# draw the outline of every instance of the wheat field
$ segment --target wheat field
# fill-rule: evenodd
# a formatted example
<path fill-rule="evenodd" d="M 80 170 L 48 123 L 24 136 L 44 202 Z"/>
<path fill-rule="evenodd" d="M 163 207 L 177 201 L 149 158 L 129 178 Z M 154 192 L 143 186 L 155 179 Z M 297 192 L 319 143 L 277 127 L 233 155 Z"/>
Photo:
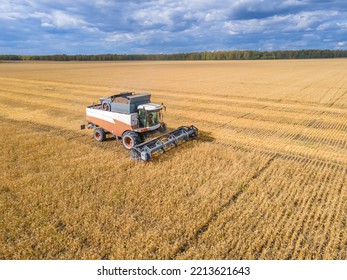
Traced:
<path fill-rule="evenodd" d="M 0 259 L 347 259 L 347 59 L 328 60 L 242 61 L 122 62 L 40 62 L 0 63 L 1 178 L 0 183 Z M 100 98 L 123 91 L 151 92 L 153 102 L 166 104 L 165 120 L 170 128 L 193 124 L 199 128 L 199 138 L 159 156 L 147 163 L 133 161 L 120 142 L 112 139 L 101 143 L 94 141 L 91 131 L 79 130 L 80 124 L 84 123 L 84 108 Z"/>

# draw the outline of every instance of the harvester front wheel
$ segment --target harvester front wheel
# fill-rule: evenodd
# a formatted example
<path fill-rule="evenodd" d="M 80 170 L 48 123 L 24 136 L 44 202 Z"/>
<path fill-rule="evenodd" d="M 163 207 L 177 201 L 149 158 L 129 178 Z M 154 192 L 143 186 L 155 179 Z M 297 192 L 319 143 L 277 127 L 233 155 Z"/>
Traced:
<path fill-rule="evenodd" d="M 131 131 L 128 131 L 124 133 L 122 137 L 122 143 L 125 148 L 129 150 L 133 147 L 141 143 L 141 139 L 139 135 L 135 132 Z"/>
<path fill-rule="evenodd" d="M 106 138 L 106 134 L 104 130 L 100 128 L 96 128 L 94 131 L 94 136 L 95 140 L 98 140 L 96 141 L 101 142 L 105 140 Z"/>
<path fill-rule="evenodd" d="M 164 123 L 165 124 L 161 124 L 161 126 L 159 128 L 159 132 L 161 133 L 165 133 L 167 130 L 166 124 Z"/>

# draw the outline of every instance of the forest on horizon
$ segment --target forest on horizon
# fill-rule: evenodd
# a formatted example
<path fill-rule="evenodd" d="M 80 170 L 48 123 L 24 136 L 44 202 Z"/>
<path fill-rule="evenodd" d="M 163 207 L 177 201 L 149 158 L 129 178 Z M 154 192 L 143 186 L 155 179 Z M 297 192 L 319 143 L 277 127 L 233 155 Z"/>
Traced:
<path fill-rule="evenodd" d="M 154 61 L 167 60 L 257 60 L 280 59 L 303 59 L 326 58 L 336 58 L 347 57 L 347 50 L 296 50 L 272 51 L 236 50 L 238 51 L 216 51 L 194 52 L 170 54 L 105 54 L 83 55 L 78 54 L 76 55 L 58 54 L 50 55 L 24 55 L 0 54 L 0 60 L 21 61 L 33 60 L 36 61 L 119 61 L 150 60 Z"/>

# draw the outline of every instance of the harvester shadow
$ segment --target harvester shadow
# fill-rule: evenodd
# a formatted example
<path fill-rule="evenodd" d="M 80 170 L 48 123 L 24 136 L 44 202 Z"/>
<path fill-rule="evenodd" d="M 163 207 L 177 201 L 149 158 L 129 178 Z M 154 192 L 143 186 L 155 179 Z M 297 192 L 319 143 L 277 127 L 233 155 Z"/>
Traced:
<path fill-rule="evenodd" d="M 216 139 L 213 137 L 211 132 L 203 131 L 199 130 L 198 141 L 205 142 L 214 142 Z"/>
<path fill-rule="evenodd" d="M 117 139 L 115 137 L 111 136 L 107 136 L 105 140 L 104 141 L 104 142 L 117 141 Z"/>

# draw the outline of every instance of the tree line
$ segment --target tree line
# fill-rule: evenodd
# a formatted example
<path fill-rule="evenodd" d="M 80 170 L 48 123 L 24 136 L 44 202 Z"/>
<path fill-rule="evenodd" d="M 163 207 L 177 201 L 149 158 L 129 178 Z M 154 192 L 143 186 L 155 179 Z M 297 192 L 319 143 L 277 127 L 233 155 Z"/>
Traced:
<path fill-rule="evenodd" d="M 149 60 L 258 60 L 281 59 L 303 59 L 326 58 L 336 58 L 347 57 L 347 50 L 314 50 L 301 50 L 279 51 L 255 51 L 251 50 L 233 51 L 221 51 L 199 52 L 182 53 L 172 54 L 107 54 L 85 55 L 68 55 L 64 54 L 48 55 L 0 55 L 0 60 L 21 61 L 25 60 L 46 61 L 114 61 Z"/>

